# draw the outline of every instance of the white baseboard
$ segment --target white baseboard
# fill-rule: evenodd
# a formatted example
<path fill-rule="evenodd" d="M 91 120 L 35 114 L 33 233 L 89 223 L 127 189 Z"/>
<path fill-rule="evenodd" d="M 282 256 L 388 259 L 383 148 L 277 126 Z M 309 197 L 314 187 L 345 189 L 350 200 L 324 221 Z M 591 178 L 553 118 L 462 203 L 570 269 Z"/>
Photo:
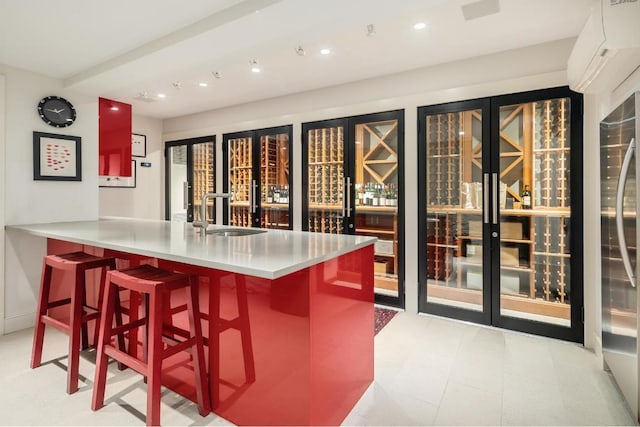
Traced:
<path fill-rule="evenodd" d="M 7 334 L 25 329 L 32 328 L 35 323 L 35 312 L 9 318 L 4 319 L 4 334 Z"/>

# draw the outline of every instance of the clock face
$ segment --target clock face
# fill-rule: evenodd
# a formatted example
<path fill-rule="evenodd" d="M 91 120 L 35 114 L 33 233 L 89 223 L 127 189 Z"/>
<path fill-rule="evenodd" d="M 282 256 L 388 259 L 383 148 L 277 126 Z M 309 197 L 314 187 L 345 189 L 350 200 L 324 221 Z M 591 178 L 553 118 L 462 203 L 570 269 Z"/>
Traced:
<path fill-rule="evenodd" d="M 41 100 L 38 105 L 38 112 L 43 121 L 49 125 L 60 128 L 69 126 L 74 123 L 76 117 L 76 113 L 75 109 L 71 103 L 65 99 L 57 96 L 48 96 Z"/>

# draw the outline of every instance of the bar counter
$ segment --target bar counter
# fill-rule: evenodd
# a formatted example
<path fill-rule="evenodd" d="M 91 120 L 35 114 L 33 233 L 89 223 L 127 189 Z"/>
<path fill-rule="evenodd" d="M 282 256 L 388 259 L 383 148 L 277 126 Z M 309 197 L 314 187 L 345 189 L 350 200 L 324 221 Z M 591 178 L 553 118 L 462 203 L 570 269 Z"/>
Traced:
<path fill-rule="evenodd" d="M 6 226 L 13 235 L 25 233 L 48 239 L 48 253 L 82 250 L 100 255 L 116 254 L 118 258 L 149 258 L 160 267 L 197 274 L 199 279 L 204 330 L 207 346 L 208 372 L 214 413 L 238 425 L 339 425 L 373 380 L 373 340 L 374 330 L 373 299 L 373 244 L 376 238 L 276 230 L 245 236 L 202 235 L 189 224 L 175 222 L 121 219 L 103 219 L 91 221 Z M 183 354 L 169 360 L 163 367 L 163 384 L 193 400 L 195 393 L 188 355 Z M 234 227 L 210 226 L 213 230 Z"/>

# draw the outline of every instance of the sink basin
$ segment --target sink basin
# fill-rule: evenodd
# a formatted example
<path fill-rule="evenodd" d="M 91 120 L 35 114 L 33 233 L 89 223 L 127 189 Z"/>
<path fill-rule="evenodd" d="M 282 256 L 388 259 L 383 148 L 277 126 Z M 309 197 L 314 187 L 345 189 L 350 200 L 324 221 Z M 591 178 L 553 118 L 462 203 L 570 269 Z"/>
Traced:
<path fill-rule="evenodd" d="M 256 229 L 252 229 L 248 228 L 244 229 L 230 228 L 225 229 L 210 229 L 206 231 L 207 234 L 211 234 L 226 237 L 240 236 L 244 236 L 258 234 L 267 232 L 266 230 Z"/>

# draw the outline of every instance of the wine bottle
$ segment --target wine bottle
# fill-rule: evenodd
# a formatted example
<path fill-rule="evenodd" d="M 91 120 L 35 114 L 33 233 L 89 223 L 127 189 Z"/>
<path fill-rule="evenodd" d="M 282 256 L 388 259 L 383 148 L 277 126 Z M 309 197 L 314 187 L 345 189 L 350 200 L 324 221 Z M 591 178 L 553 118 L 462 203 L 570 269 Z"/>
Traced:
<path fill-rule="evenodd" d="M 267 197 L 267 203 L 273 203 L 273 186 L 270 186 L 269 189 Z"/>
<path fill-rule="evenodd" d="M 386 190 L 386 186 L 383 184 L 380 185 L 379 201 L 379 205 L 382 206 L 387 206 L 387 197 L 388 195 Z"/>
<path fill-rule="evenodd" d="M 280 192 L 279 185 L 278 185 L 274 187 L 273 199 L 274 203 L 280 203 Z"/>
<path fill-rule="evenodd" d="M 531 203 L 531 194 L 528 185 L 525 185 L 521 195 L 522 197 L 522 208 L 525 209 L 530 209 L 532 208 Z"/>

